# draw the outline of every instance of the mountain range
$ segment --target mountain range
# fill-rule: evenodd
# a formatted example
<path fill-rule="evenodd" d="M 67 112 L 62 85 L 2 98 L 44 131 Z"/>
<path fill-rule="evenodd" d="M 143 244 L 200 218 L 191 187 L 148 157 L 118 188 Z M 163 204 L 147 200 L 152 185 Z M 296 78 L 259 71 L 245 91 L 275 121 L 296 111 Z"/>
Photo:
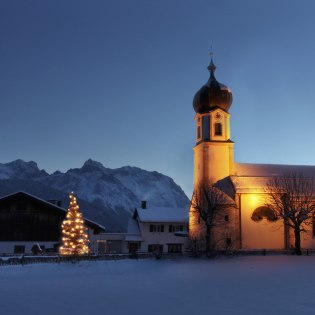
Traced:
<path fill-rule="evenodd" d="M 69 202 L 68 195 L 70 191 L 74 191 L 78 198 L 81 211 L 84 213 L 84 216 L 105 226 L 107 231 L 116 232 L 123 232 L 126 228 L 127 222 L 134 210 L 134 208 L 139 206 L 142 200 L 146 200 L 149 206 L 188 207 L 189 200 L 181 188 L 169 177 L 160 173 L 147 171 L 137 167 L 126 166 L 115 169 L 108 168 L 104 166 L 99 162 L 90 159 L 85 162 L 81 168 L 74 168 L 64 172 L 57 171 L 50 175 L 44 170 L 39 169 L 36 162 L 32 161 L 28 162 L 19 159 L 8 163 L 0 164 L 0 197 L 19 191 L 24 191 L 46 200 L 61 200 L 63 208 L 67 208 Z"/>

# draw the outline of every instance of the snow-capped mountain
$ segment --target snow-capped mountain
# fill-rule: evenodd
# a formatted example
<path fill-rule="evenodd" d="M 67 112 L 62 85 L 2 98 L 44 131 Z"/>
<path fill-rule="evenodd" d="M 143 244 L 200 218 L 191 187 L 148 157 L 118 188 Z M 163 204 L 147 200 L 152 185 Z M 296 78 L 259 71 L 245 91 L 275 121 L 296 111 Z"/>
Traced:
<path fill-rule="evenodd" d="M 0 164 L 0 194 L 2 196 L 15 190 L 24 190 L 34 194 L 41 195 L 40 197 L 48 199 L 55 199 L 56 192 L 60 193 L 63 199 L 67 202 L 66 197 L 70 191 L 74 191 L 79 198 L 87 202 L 87 208 L 93 208 L 93 213 L 87 213 L 87 217 L 94 217 L 98 214 L 102 216 L 103 212 L 113 217 L 115 221 L 126 222 L 127 218 L 133 213 L 134 208 L 139 206 L 142 200 L 146 200 L 150 206 L 188 207 L 189 200 L 180 187 L 169 177 L 157 172 L 151 172 L 135 167 L 126 166 L 116 169 L 105 168 L 101 163 L 90 159 L 86 161 L 81 168 L 70 169 L 64 173 L 57 171 L 50 175 L 44 170 L 40 170 L 35 162 L 26 162 L 22 160 L 18 160 L 8 163 Z M 63 206 L 67 207 L 67 203 Z"/>
<path fill-rule="evenodd" d="M 3 164 L 0 163 L 0 179 L 33 179 L 41 177 L 50 176 L 47 172 L 43 170 L 39 170 L 39 169 L 36 163 L 32 161 L 28 162 L 24 162 L 23 160 L 19 159 L 17 160 Z"/>

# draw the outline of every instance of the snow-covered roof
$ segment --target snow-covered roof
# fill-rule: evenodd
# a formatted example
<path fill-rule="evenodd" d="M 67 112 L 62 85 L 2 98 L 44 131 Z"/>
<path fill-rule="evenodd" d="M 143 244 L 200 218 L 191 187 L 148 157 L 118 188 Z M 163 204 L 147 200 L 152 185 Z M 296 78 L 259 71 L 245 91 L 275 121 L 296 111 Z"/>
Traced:
<path fill-rule="evenodd" d="M 128 222 L 127 233 L 128 234 L 140 234 L 140 231 L 138 223 L 135 219 L 131 218 L 130 218 Z"/>
<path fill-rule="evenodd" d="M 219 188 L 215 187 L 212 187 L 212 190 L 214 190 L 214 194 L 218 197 L 221 204 L 224 205 L 235 205 L 235 201 L 226 193 Z"/>
<path fill-rule="evenodd" d="M 292 165 L 270 164 L 261 164 L 239 163 L 235 163 L 235 175 L 230 177 L 232 183 L 237 193 L 243 193 L 250 192 L 263 193 L 270 179 L 274 177 L 284 176 L 287 174 L 293 174 L 300 175 L 311 178 L 311 177 L 315 178 L 315 166 L 301 165 Z"/>
<path fill-rule="evenodd" d="M 156 222 L 179 223 L 188 223 L 188 208 L 170 207 L 149 207 L 145 209 L 140 208 L 136 210 L 138 215 L 141 222 Z"/>
<path fill-rule="evenodd" d="M 264 177 L 244 176 L 232 176 L 230 177 L 236 193 L 250 193 L 248 192 L 255 193 L 261 193 L 265 192 L 265 187 L 266 189 L 267 184 L 271 177 Z"/>
<path fill-rule="evenodd" d="M 235 176 L 246 176 L 265 177 L 269 177 L 282 176 L 286 174 L 292 173 L 301 174 L 305 177 L 315 177 L 315 166 L 305 165 L 293 165 L 271 164 L 261 164 L 239 163 L 234 163 L 235 171 Z"/>
<path fill-rule="evenodd" d="M 135 241 L 139 242 L 144 241 L 144 240 L 141 235 L 138 223 L 135 219 L 131 218 L 130 218 L 128 222 L 127 232 L 124 239 L 126 241 Z"/>

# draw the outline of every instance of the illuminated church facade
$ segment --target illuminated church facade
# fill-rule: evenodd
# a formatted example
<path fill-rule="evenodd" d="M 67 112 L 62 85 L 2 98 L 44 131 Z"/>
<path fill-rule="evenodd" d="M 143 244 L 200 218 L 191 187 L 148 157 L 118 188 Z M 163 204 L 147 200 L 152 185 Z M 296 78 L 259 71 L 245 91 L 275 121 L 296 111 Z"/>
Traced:
<path fill-rule="evenodd" d="M 284 226 L 283 221 L 274 219 L 272 211 L 266 205 L 268 195 L 266 191 L 266 187 L 271 178 L 294 172 L 298 174 L 304 174 L 315 179 L 315 166 L 301 166 L 266 164 L 250 164 L 234 162 L 234 143 L 231 139 L 230 128 L 230 122 L 232 118 L 229 111 L 233 99 L 231 90 L 226 86 L 218 82 L 215 77 L 216 68 L 212 59 L 208 68 L 210 75 L 208 82 L 194 95 L 193 106 L 196 113 L 195 117 L 196 125 L 196 143 L 193 149 L 194 153 L 194 191 L 198 190 L 201 185 L 213 186 L 225 195 L 226 204 L 223 223 L 213 226 L 211 240 L 218 249 L 224 249 L 230 247 L 237 249 L 251 250 L 260 249 L 270 249 L 277 250 L 293 248 L 294 242 L 293 233 Z M 204 240 L 205 234 L 205 225 L 191 206 L 189 216 L 189 229 L 190 239 L 194 241 Z M 315 232 L 314 227 L 302 235 L 301 243 L 303 249 L 315 249 Z"/>

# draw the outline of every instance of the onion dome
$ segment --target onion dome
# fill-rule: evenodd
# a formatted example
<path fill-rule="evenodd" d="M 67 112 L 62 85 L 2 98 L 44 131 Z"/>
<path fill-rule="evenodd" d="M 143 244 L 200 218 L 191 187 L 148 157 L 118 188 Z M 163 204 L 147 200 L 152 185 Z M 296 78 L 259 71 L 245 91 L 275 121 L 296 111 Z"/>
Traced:
<path fill-rule="evenodd" d="M 224 111 L 228 111 L 232 103 L 233 99 L 231 90 L 226 86 L 218 82 L 215 77 L 214 74 L 216 68 L 211 57 L 211 62 L 207 69 L 210 71 L 210 77 L 207 83 L 203 86 L 201 88 L 195 95 L 193 101 L 193 106 L 196 113 L 205 113 L 216 108 L 220 108 L 224 110 Z"/>

